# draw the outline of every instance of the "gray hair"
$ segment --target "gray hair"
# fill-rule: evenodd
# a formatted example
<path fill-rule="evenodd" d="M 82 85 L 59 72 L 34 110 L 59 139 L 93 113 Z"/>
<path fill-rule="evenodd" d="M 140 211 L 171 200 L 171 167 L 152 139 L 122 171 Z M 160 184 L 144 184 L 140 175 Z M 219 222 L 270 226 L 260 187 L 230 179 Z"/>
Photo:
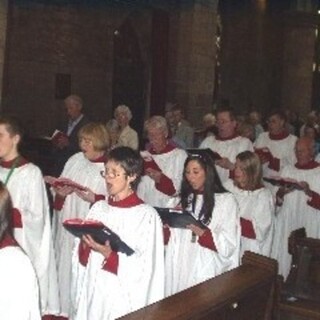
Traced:
<path fill-rule="evenodd" d="M 167 137 L 168 133 L 169 133 L 167 120 L 164 117 L 156 115 L 149 118 L 149 119 L 145 121 L 144 127 L 147 132 L 150 128 L 155 128 L 160 129 Z"/>
<path fill-rule="evenodd" d="M 109 131 L 115 131 L 119 130 L 119 125 L 116 119 L 109 119 L 111 120 L 107 121 L 106 126 Z"/>
<path fill-rule="evenodd" d="M 79 105 L 81 109 L 83 105 L 83 100 L 77 95 L 73 94 L 71 95 L 70 95 L 66 98 L 65 98 L 64 102 L 67 103 L 71 101 Z"/>
<path fill-rule="evenodd" d="M 129 107 L 125 105 L 121 105 L 117 106 L 114 112 L 114 116 L 116 116 L 117 113 L 125 113 L 129 121 L 132 119 L 132 113 Z"/>

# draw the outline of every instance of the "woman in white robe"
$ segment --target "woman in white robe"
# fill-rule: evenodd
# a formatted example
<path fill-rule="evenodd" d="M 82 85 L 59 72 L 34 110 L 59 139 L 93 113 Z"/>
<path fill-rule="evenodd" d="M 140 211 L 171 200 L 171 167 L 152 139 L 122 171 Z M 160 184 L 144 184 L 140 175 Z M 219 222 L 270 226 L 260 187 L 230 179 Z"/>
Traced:
<path fill-rule="evenodd" d="M 238 206 L 233 195 L 227 192 L 222 186 L 212 159 L 207 153 L 200 156 L 189 156 L 186 161 L 184 167 L 183 181 L 181 188 L 181 201 L 182 209 L 189 211 L 197 219 L 203 222 L 206 228 L 202 229 L 192 224 L 185 229 L 170 228 L 169 238 L 166 250 L 165 262 L 166 274 L 165 292 L 167 296 L 171 295 L 207 280 L 229 270 L 239 266 L 240 239 L 240 230 Z"/>
<path fill-rule="evenodd" d="M 237 200 L 240 212 L 241 234 L 241 258 L 246 250 L 270 257 L 273 237 L 274 220 L 275 212 L 275 206 L 272 195 L 270 190 L 264 187 L 262 181 L 262 166 L 259 157 L 254 153 L 250 151 L 246 151 L 237 155 L 236 160 L 234 174 L 234 180 L 228 179 L 224 185 L 226 189 L 233 193 Z"/>
<path fill-rule="evenodd" d="M 42 175 L 40 169 L 36 166 L 20 156 L 18 150 L 18 146 L 21 139 L 21 130 L 18 123 L 15 119 L 8 117 L 2 117 L 0 120 L 0 156 L 1 160 L 0 167 L 0 179 L 7 187 L 11 195 L 13 204 L 13 235 L 21 247 L 29 257 L 35 270 L 39 283 L 40 291 L 41 311 L 42 315 L 56 315 L 59 311 L 59 305 L 57 285 L 57 278 L 50 220 L 49 207 L 46 190 Z"/>
<path fill-rule="evenodd" d="M 183 150 L 178 148 L 168 140 L 169 129 L 165 118 L 160 116 L 153 116 L 145 122 L 145 128 L 147 132 L 149 143 L 146 151 L 141 152 L 144 162 L 144 173 L 138 187 L 137 193 L 139 197 L 147 203 L 155 207 L 161 207 L 166 208 L 175 207 L 179 202 L 179 194 L 182 176 L 184 162 L 187 156 L 186 152 Z"/>
<path fill-rule="evenodd" d="M 12 209 L 12 202 L 8 191 L 2 182 L 0 182 L 0 281 L 1 285 L 0 296 L 0 315 L 2 320 L 40 320 L 39 290 L 38 283 L 35 272 L 29 259 L 13 238 L 10 221 Z"/>
<path fill-rule="evenodd" d="M 134 191 L 138 182 L 142 169 L 142 160 L 138 153 L 127 147 L 119 147 L 110 151 L 105 170 L 105 179 L 110 197 L 107 201 L 100 201 L 92 206 L 87 219 L 100 221 L 120 236 L 122 240 L 135 252 L 131 255 L 127 255 L 112 248 L 108 240 L 104 245 L 99 244 L 89 235 L 83 236 L 82 241 L 78 241 L 73 253 L 72 270 L 72 311 L 69 319 L 76 320 L 102 320 L 114 319 L 136 310 L 164 298 L 164 252 L 162 226 L 160 219 L 154 209 L 139 199 Z"/>
<path fill-rule="evenodd" d="M 70 303 L 71 260 L 74 243 L 74 236 L 64 229 L 62 222 L 71 218 L 85 218 L 89 212 L 90 206 L 95 200 L 104 199 L 106 196 L 106 189 L 104 180 L 101 176 L 100 172 L 104 169 L 104 165 L 107 159 L 106 154 L 109 144 L 109 135 L 104 125 L 97 123 L 89 123 L 80 129 L 79 134 L 79 143 L 81 151 L 70 158 L 64 168 L 61 177 L 70 179 L 86 188 L 85 192 L 80 192 L 70 187 L 55 187 L 53 191 L 55 195 L 53 221 L 57 268 L 58 275 L 60 306 L 61 306 L 60 315 L 67 318 L 69 313 Z M 92 197 L 91 202 L 85 194 Z"/>

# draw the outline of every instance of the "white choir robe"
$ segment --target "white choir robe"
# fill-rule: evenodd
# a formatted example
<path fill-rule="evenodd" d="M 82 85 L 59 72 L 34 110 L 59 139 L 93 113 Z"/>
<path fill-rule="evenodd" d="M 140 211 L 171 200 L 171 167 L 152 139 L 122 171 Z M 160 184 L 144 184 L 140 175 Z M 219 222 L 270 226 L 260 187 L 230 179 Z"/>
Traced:
<path fill-rule="evenodd" d="M 14 228 L 14 237 L 30 259 L 35 270 L 39 283 L 40 291 L 41 311 L 43 315 L 48 314 L 56 315 L 60 309 L 59 305 L 56 268 L 52 237 L 49 207 L 45 185 L 40 169 L 32 163 L 26 163 L 15 168 L 7 184 L 8 189 L 12 199 L 13 207 L 20 211 L 22 223 L 22 228 Z M 2 165 L 0 168 L 0 180 L 4 182 L 10 170 Z"/>
<path fill-rule="evenodd" d="M 278 261 L 279 265 L 279 273 L 286 278 L 290 270 L 291 260 L 291 256 L 288 252 L 288 238 L 291 232 L 297 229 L 304 227 L 306 228 L 307 237 L 320 238 L 320 207 L 317 209 L 308 204 L 310 199 L 303 191 L 295 190 L 294 191 L 285 195 L 282 206 L 278 207 L 278 211 L 275 223 L 275 232 L 272 250 L 272 257 Z M 281 173 L 281 177 L 294 179 L 300 181 L 304 181 L 308 183 L 311 190 L 312 190 L 319 194 L 320 192 L 320 166 L 312 169 L 299 169 L 295 166 L 286 166 Z"/>
<path fill-rule="evenodd" d="M 228 158 L 230 162 L 235 163 L 236 159 L 236 156 L 240 153 L 244 151 L 253 151 L 253 146 L 251 141 L 245 137 L 237 136 L 230 139 L 221 140 L 214 136 L 210 136 L 206 138 L 200 145 L 199 149 L 204 149 L 208 148 L 216 152 L 222 157 Z M 216 168 L 220 178 L 221 182 L 224 183 L 228 179 L 230 174 L 229 170 L 223 168 L 217 165 L 216 164 Z"/>
<path fill-rule="evenodd" d="M 1 286 L 0 295 L 0 318 L 3 320 L 41 320 L 39 301 L 39 290 L 38 283 L 34 269 L 29 259 L 23 251 L 18 246 L 8 246 L 0 249 L 0 282 Z"/>
<path fill-rule="evenodd" d="M 269 132 L 262 132 L 259 136 L 255 142 L 254 147 L 257 148 L 268 148 L 270 151 L 273 157 L 279 159 L 280 165 L 278 171 L 273 169 L 269 167 L 269 163 L 263 164 L 263 176 L 266 177 L 278 176 L 283 168 L 288 165 L 294 165 L 296 162 L 295 149 L 295 145 L 297 140 L 296 136 L 290 134 L 283 139 L 274 139 L 270 138 Z M 265 182 L 265 186 L 269 188 L 272 192 L 274 197 L 277 188 L 274 187 L 270 184 Z"/>
<path fill-rule="evenodd" d="M 183 173 L 184 163 L 187 157 L 187 153 L 183 150 L 178 148 L 171 148 L 173 149 L 165 153 L 157 154 L 151 154 L 154 161 L 165 175 L 171 180 L 176 191 L 175 195 L 169 195 L 157 189 L 155 181 L 146 175 L 142 176 L 141 180 L 138 186 L 137 193 L 140 198 L 146 203 L 154 207 L 172 208 L 178 205 L 180 201 L 178 195 L 180 191 L 181 184 Z"/>
<path fill-rule="evenodd" d="M 70 292 L 71 270 L 71 260 L 75 237 L 70 232 L 66 231 L 62 224 L 65 220 L 73 218 L 79 218 L 84 219 L 88 214 L 91 204 L 88 202 L 83 200 L 74 193 L 72 193 L 66 197 L 61 210 L 54 210 L 53 219 L 54 240 L 56 255 L 58 278 L 60 305 L 61 309 L 60 314 L 61 316 L 68 317 L 70 306 Z M 106 188 L 104 178 L 101 176 L 100 171 L 104 170 L 104 163 L 105 159 L 101 158 L 101 161 L 97 162 L 90 162 L 84 155 L 82 151 L 70 157 L 61 173 L 61 177 L 68 178 L 82 185 L 82 186 L 90 188 L 95 194 L 106 196 Z"/>
<path fill-rule="evenodd" d="M 239 211 L 238 206 L 234 197 L 231 193 L 222 193 L 220 194 L 215 194 L 215 206 L 213 210 L 211 222 L 209 223 L 208 227 L 211 232 L 217 251 L 212 250 L 202 246 L 197 242 L 192 242 L 192 232 L 188 229 L 184 229 L 170 228 L 170 236 L 169 241 L 166 247 L 165 264 L 165 291 L 166 297 L 174 294 L 212 278 L 239 266 L 240 242 L 240 234 Z M 194 214 L 197 219 L 203 202 L 203 195 L 198 195 Z"/>
<path fill-rule="evenodd" d="M 91 250 L 87 265 L 83 266 L 79 261 L 78 249 L 79 240 L 73 253 L 72 270 L 72 311 L 70 315 L 70 320 L 105 320 L 114 319 L 162 299 L 164 295 L 164 252 L 162 224 L 156 211 L 148 205 L 142 203 L 128 207 L 117 207 L 109 204 L 105 201 L 99 201 L 91 208 L 88 218 L 101 221 L 113 231 L 117 233 L 124 242 L 135 251 L 131 256 L 118 252 L 119 261 L 117 275 L 102 268 L 105 259 L 101 254 Z"/>
<path fill-rule="evenodd" d="M 256 236 L 255 240 L 247 237 L 241 236 L 241 247 L 240 256 L 242 257 L 245 251 L 249 251 L 269 257 L 270 257 L 274 231 L 275 204 L 270 190 L 264 187 L 251 191 L 240 189 L 235 185 L 233 180 L 229 179 L 223 186 L 234 195 L 238 204 L 240 212 L 240 217 L 252 222 L 253 228 Z"/>

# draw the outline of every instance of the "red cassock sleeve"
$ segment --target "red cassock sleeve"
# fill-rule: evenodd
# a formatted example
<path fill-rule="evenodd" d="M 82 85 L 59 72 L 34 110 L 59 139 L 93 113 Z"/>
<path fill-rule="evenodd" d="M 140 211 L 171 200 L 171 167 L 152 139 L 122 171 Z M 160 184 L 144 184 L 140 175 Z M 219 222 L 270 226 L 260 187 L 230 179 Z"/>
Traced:
<path fill-rule="evenodd" d="M 256 239 L 256 236 L 253 224 L 251 220 L 248 220 L 241 217 L 240 219 L 241 229 L 241 235 L 244 237 L 252 239 Z"/>
<path fill-rule="evenodd" d="M 206 230 L 203 235 L 198 238 L 198 242 L 201 246 L 211 250 L 213 251 L 217 251 L 216 245 L 215 245 L 212 233 L 211 234 L 211 230 L 207 229 Z"/>
<path fill-rule="evenodd" d="M 319 210 L 320 208 L 320 195 L 317 193 L 313 191 L 311 191 L 312 195 L 311 193 L 311 199 L 307 201 L 307 204 L 312 207 Z"/>
<path fill-rule="evenodd" d="M 81 265 L 86 266 L 88 262 L 91 251 L 91 248 L 86 245 L 82 240 L 79 245 L 78 250 L 79 261 Z"/>
<path fill-rule="evenodd" d="M 103 270 L 105 270 L 114 274 L 117 275 L 119 263 L 119 257 L 117 252 L 113 251 L 112 251 L 110 255 L 105 261 L 105 262 L 103 266 Z"/>

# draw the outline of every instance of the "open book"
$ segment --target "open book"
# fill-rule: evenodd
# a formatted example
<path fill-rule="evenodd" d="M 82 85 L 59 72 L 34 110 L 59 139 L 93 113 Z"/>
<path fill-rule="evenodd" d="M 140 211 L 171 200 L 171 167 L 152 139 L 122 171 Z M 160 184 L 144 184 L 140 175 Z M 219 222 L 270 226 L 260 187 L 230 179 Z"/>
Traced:
<path fill-rule="evenodd" d="M 276 186 L 294 189 L 299 190 L 303 190 L 303 188 L 299 182 L 299 181 L 292 179 L 288 178 L 284 178 L 276 176 L 272 176 L 274 177 L 264 177 L 263 180 L 271 184 Z"/>
<path fill-rule="evenodd" d="M 203 229 L 207 228 L 206 227 L 202 222 L 198 220 L 189 213 L 190 212 L 175 209 L 155 207 L 163 223 L 168 225 L 173 228 L 187 228 L 187 225 L 193 224 Z"/>
<path fill-rule="evenodd" d="M 67 134 L 61 131 L 56 129 L 52 135 L 52 136 L 46 139 L 50 140 L 54 145 L 58 145 L 61 139 L 68 139 L 68 138 Z"/>
<path fill-rule="evenodd" d="M 133 254 L 134 250 L 128 246 L 125 242 L 123 242 L 119 236 L 106 226 L 102 222 L 94 220 L 85 220 L 76 218 L 78 219 L 68 219 L 63 222 L 63 226 L 71 233 L 75 236 L 80 238 L 84 235 L 88 234 L 97 242 L 104 245 L 106 241 L 109 241 L 111 246 L 112 250 L 117 252 L 121 252 L 129 256 Z"/>
<path fill-rule="evenodd" d="M 87 188 L 75 182 L 70 179 L 62 177 L 56 178 L 52 176 L 44 176 L 44 181 L 54 187 L 61 187 L 66 186 L 71 187 L 80 191 L 86 191 L 87 189 Z"/>

